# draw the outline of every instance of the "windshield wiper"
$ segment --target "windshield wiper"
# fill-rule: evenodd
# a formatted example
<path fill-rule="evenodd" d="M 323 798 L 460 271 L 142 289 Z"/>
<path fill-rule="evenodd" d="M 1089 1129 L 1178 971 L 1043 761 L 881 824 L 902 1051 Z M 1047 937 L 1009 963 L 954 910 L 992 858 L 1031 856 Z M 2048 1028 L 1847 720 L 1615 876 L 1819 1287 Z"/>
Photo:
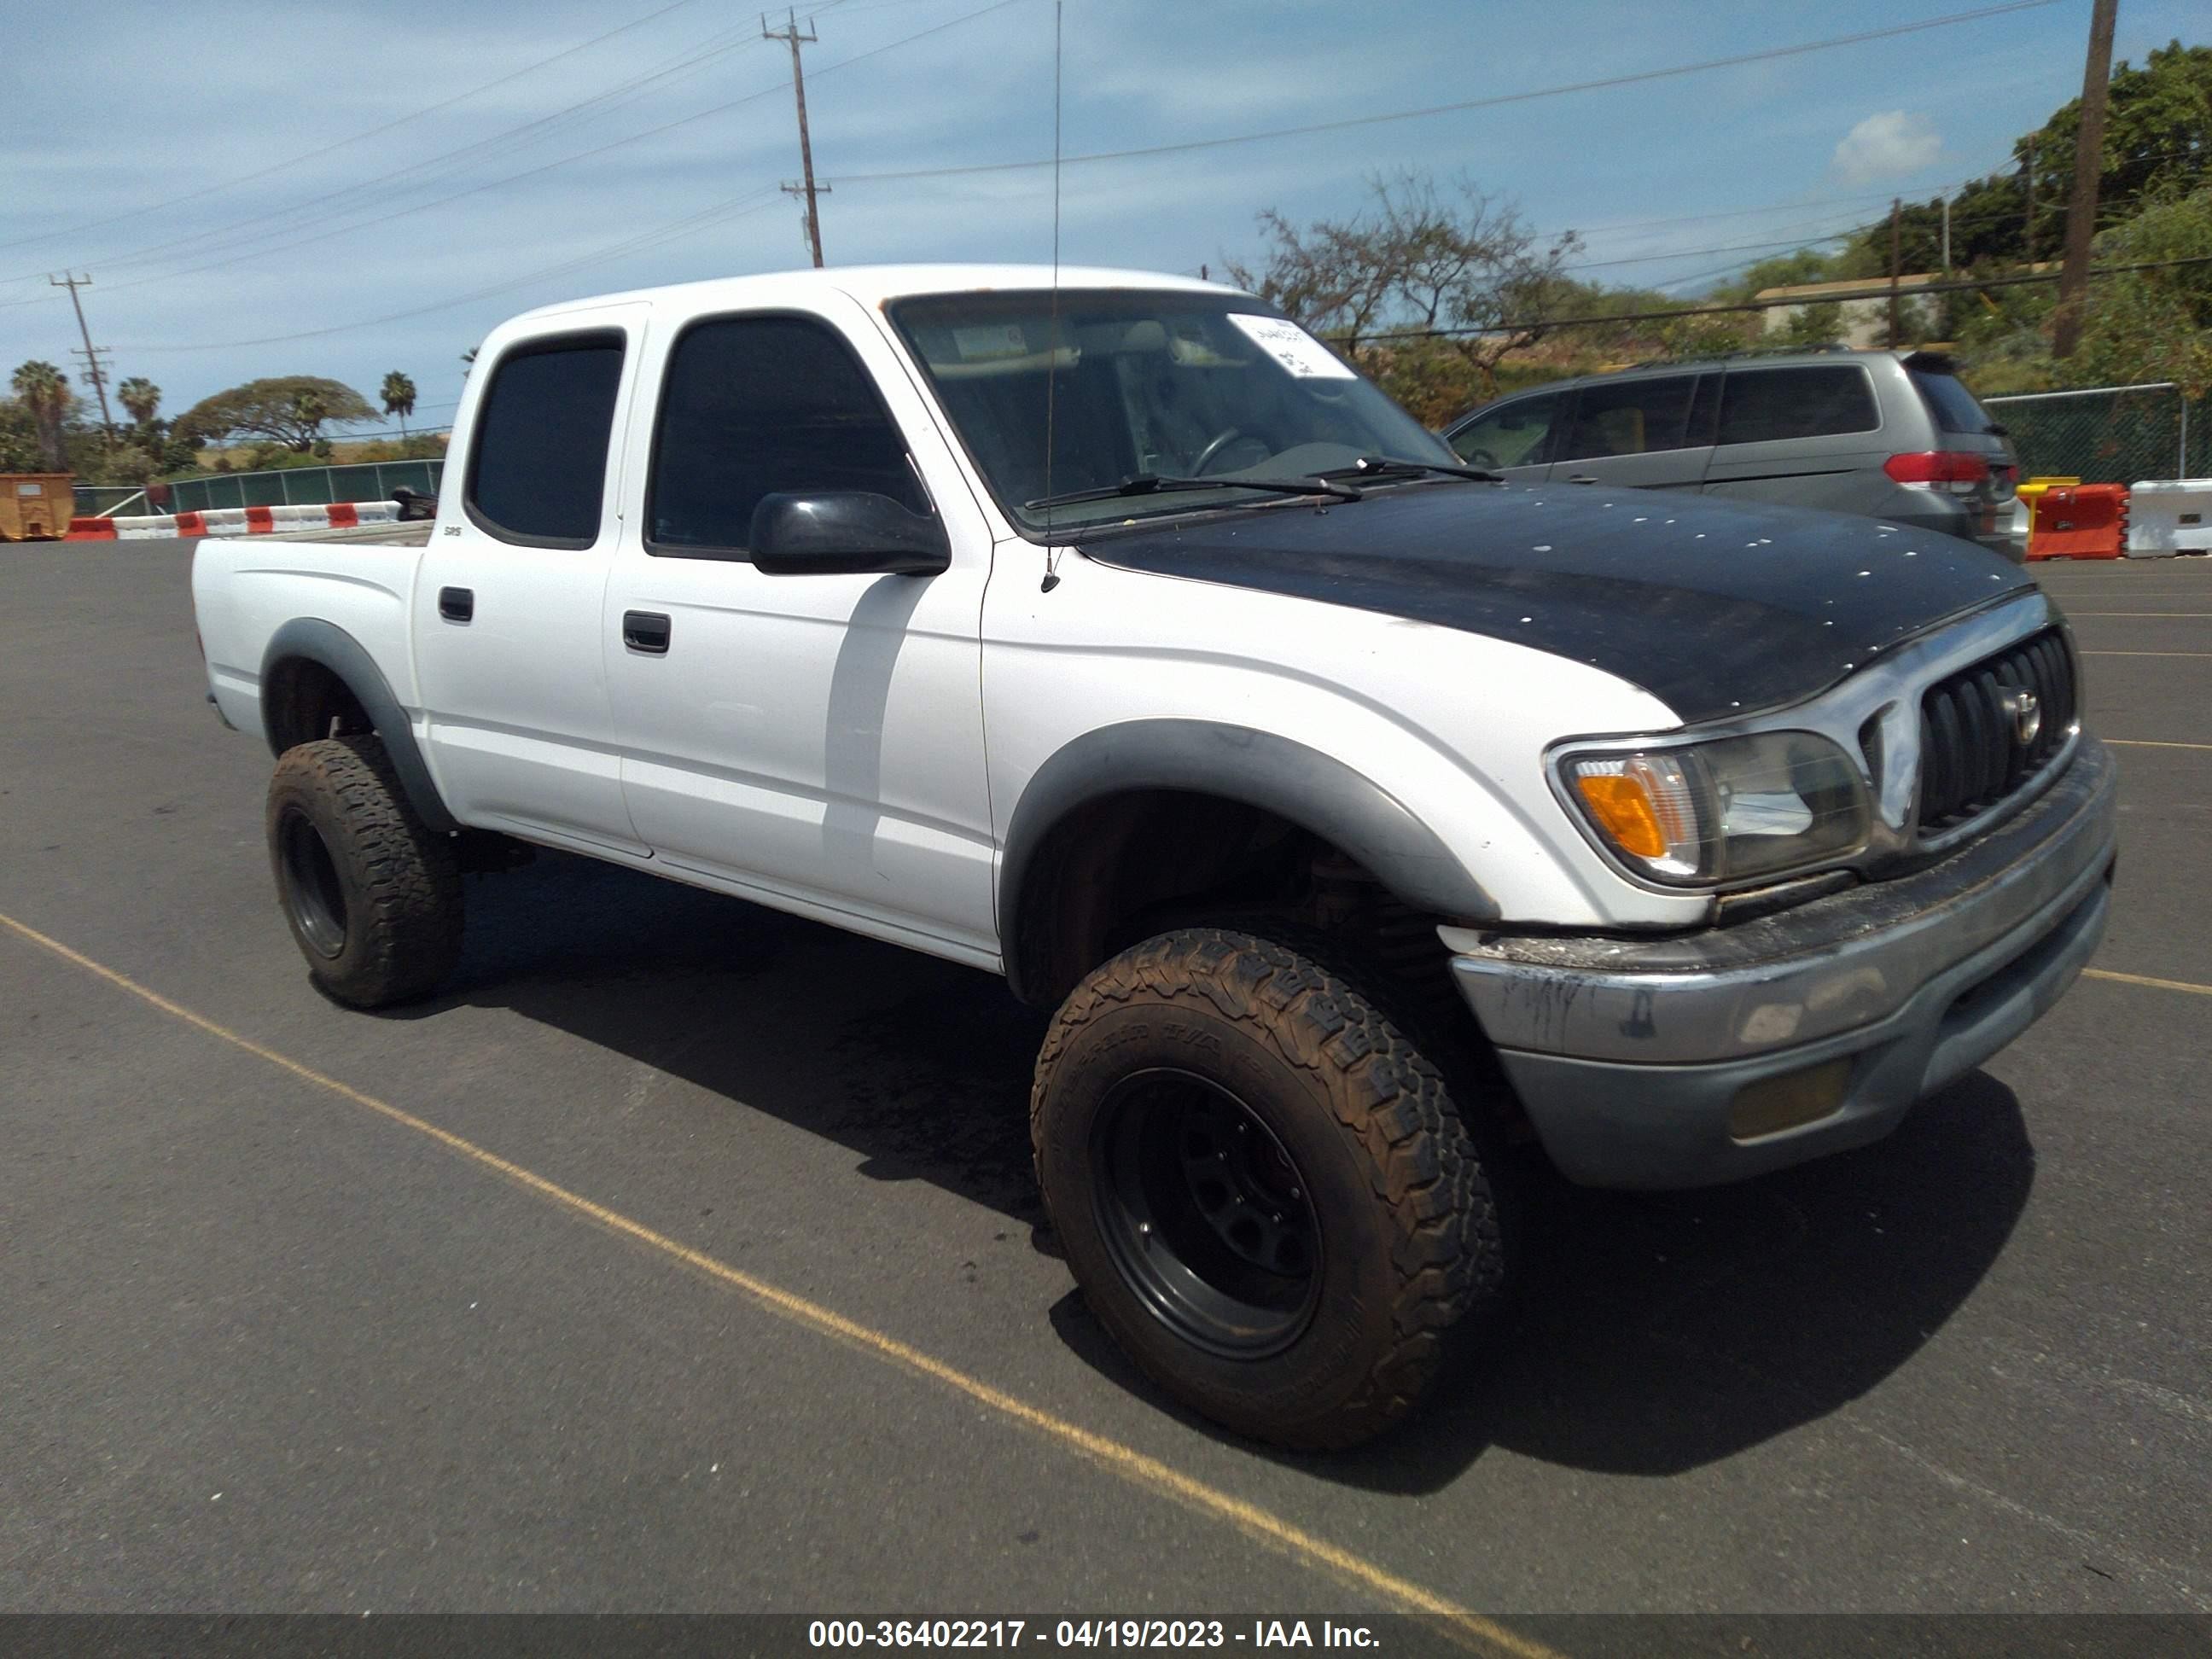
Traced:
<path fill-rule="evenodd" d="M 1104 486 L 1051 495 L 1023 503 L 1029 510 L 1187 489 L 1243 489 L 1289 495 L 1321 495 L 1344 501 L 1363 500 L 1361 491 L 1318 476 L 1300 479 L 1265 479 L 1238 477 L 1189 477 L 1139 473 L 1115 486 Z"/>
<path fill-rule="evenodd" d="M 1423 472 L 1445 475 L 1486 482 L 1504 482 L 1501 475 L 1494 471 L 1465 465 L 1392 457 L 1364 456 L 1347 466 L 1331 469 L 1320 475 L 1324 477 L 1371 476 L 1390 472 Z"/>

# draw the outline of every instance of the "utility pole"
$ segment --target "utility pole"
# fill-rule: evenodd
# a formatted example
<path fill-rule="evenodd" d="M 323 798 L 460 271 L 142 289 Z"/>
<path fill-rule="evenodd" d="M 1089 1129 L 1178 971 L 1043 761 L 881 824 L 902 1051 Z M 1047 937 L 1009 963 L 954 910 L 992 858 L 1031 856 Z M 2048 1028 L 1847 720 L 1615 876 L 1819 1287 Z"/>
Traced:
<path fill-rule="evenodd" d="M 62 277 L 50 276 L 50 285 L 68 288 L 83 342 L 82 349 L 72 349 L 72 355 L 81 356 L 85 361 L 85 375 L 94 387 L 100 410 L 103 428 L 107 445 L 112 447 L 115 438 L 106 394 L 105 372 L 101 359 L 106 349 L 94 348 L 77 289 L 93 285 L 89 273 L 81 277 L 72 273 Z"/>
<path fill-rule="evenodd" d="M 1901 198 L 1893 198 L 1890 223 L 1890 276 L 1887 313 L 1887 344 L 1893 349 L 1900 342 L 1899 296 L 1901 219 Z"/>
<path fill-rule="evenodd" d="M 2063 258 L 2053 331 L 2053 356 L 2063 360 L 2071 355 L 2077 343 L 2098 203 L 2108 84 L 2118 0 L 2094 0 L 2076 149 L 2075 179 L 2068 208 Z"/>
<path fill-rule="evenodd" d="M 1942 274 L 1948 277 L 1952 271 L 1951 228 L 1951 204 L 1947 192 L 1942 198 L 1942 242 L 1941 262 Z"/>
<path fill-rule="evenodd" d="M 790 46 L 804 182 L 797 185 L 787 182 L 781 187 L 787 193 L 805 197 L 806 232 L 815 268 L 823 266 L 817 199 L 817 188 L 813 173 L 800 52 L 801 45 L 817 40 L 811 21 L 805 33 L 799 33 L 793 13 L 787 13 L 787 24 L 784 30 L 771 30 L 762 15 L 763 38 L 786 41 Z M 818 193 L 828 193 L 828 186 L 821 186 Z"/>
<path fill-rule="evenodd" d="M 2034 184 L 2032 153 L 2023 153 L 2021 162 L 2021 177 L 2023 198 L 2023 243 L 2026 264 L 2032 269 L 2036 261 Z"/>

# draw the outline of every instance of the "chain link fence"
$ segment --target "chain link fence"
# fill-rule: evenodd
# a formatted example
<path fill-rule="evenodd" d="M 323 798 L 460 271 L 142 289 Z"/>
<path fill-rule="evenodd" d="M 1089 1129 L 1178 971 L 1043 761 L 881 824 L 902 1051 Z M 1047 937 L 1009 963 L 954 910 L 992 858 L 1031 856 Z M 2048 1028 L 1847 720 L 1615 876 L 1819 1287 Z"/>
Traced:
<path fill-rule="evenodd" d="M 2131 483 L 2136 481 L 2212 477 L 2212 398 L 2190 402 L 2172 383 L 2149 383 L 2076 391 L 1985 398 L 1981 402 L 2008 430 L 2020 456 L 2021 477 L 2075 477 L 2087 483 Z"/>

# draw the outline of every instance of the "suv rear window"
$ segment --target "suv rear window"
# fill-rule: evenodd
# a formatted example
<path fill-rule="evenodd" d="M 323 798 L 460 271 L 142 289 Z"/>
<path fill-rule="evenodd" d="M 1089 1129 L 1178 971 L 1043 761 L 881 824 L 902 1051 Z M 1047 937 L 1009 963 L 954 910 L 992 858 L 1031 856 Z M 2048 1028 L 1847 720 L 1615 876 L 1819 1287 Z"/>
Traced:
<path fill-rule="evenodd" d="M 1855 365 L 1818 366 L 1729 370 L 1724 381 L 1717 441 L 1721 445 L 1752 443 L 1876 430 L 1881 423 L 1869 376 L 1863 368 Z"/>
<path fill-rule="evenodd" d="M 1926 401 L 1942 430 L 1954 434 L 1990 434 L 1995 423 L 1963 383 L 1954 374 L 1914 367 L 1907 372 Z"/>

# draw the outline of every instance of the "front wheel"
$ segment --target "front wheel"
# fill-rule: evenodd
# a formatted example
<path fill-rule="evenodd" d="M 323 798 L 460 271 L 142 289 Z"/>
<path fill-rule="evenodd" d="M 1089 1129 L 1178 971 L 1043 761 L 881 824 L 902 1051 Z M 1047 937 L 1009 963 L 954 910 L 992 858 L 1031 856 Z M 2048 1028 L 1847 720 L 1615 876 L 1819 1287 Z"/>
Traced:
<path fill-rule="evenodd" d="M 463 902 L 457 855 L 450 839 L 426 827 L 409 804 L 380 742 L 373 735 L 328 738 L 296 746 L 281 757 L 267 797 L 266 830 L 283 912 L 316 984 L 333 999 L 356 1007 L 376 1008 L 427 995 L 456 965 L 462 939 Z"/>
<path fill-rule="evenodd" d="M 1105 964 L 1078 988 L 1057 1015 L 1040 1058 L 1032 1101 L 1033 1137 L 1043 1199 L 1088 1304 L 1115 1339 L 1167 1390 L 1209 1418 L 1255 1438 L 1300 1448 L 1343 1447 L 1372 1437 L 1410 1411 L 1441 1370 L 1450 1329 L 1496 1302 L 1504 1290 L 1504 1261 L 1490 1180 L 1441 1073 L 1364 994 L 1305 954 L 1242 932 L 1196 927 L 1151 939 Z"/>

